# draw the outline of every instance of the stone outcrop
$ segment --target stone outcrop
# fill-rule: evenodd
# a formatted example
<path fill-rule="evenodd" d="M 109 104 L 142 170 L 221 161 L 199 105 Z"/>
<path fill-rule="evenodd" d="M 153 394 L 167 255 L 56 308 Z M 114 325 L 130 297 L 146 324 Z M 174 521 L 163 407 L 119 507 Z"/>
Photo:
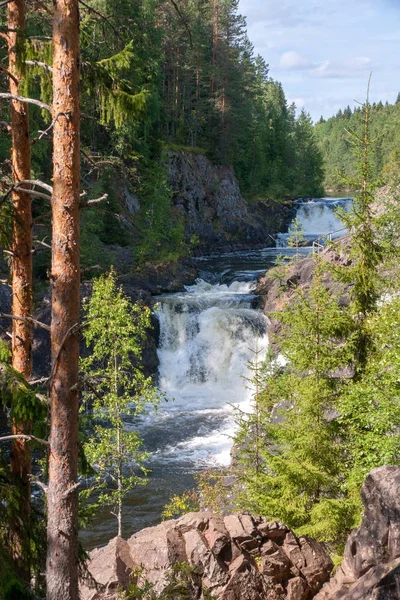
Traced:
<path fill-rule="evenodd" d="M 213 164 L 204 155 L 183 151 L 169 151 L 167 159 L 167 168 L 170 186 L 173 192 L 174 205 L 184 218 L 186 238 L 189 240 L 194 234 L 198 239 L 196 250 L 199 255 L 256 247 L 274 246 L 276 241 L 270 236 L 285 229 L 285 224 L 291 214 L 292 204 L 268 201 L 248 204 L 241 194 L 238 182 L 231 167 Z"/>
<path fill-rule="evenodd" d="M 347 541 L 344 554 L 344 559 L 334 576 L 323 588 L 314 600 L 398 600 L 400 596 L 400 467 L 387 466 L 373 469 L 362 486 L 361 495 L 365 510 L 361 526 L 352 532 Z"/>
<path fill-rule="evenodd" d="M 166 521 L 155 527 L 147 528 L 135 534 L 125 542 L 119 538 L 112 540 L 106 547 L 91 553 L 88 568 L 91 575 L 100 585 L 96 589 L 84 583 L 81 590 L 82 600 L 98 600 L 112 597 L 113 590 L 126 586 L 129 581 L 138 581 L 135 568 L 140 570 L 139 582 L 147 581 L 152 583 L 154 593 L 161 594 L 168 584 L 168 575 L 172 567 L 178 563 L 185 563 L 191 566 L 195 575 L 191 593 L 187 596 L 187 600 L 203 597 L 202 593 L 206 588 L 215 600 L 305 600 L 312 597 L 328 578 L 332 568 L 332 562 L 322 545 L 305 537 L 297 537 L 281 522 L 267 522 L 260 518 L 254 518 L 247 514 L 231 515 L 223 517 L 207 512 L 188 514 L 176 520 Z"/>
<path fill-rule="evenodd" d="M 290 303 L 298 290 L 308 290 L 313 282 L 315 263 L 315 258 L 312 254 L 307 257 L 270 270 L 258 282 L 257 291 L 259 298 L 259 306 L 268 317 L 271 313 L 280 311 Z M 318 256 L 330 266 L 344 266 L 350 264 L 348 252 L 351 238 L 347 235 L 337 240 L 335 247 L 324 249 Z M 323 281 L 326 288 L 339 296 L 340 302 L 344 305 L 348 305 L 349 297 L 345 288 L 328 274 L 325 274 Z M 277 333 L 280 327 L 278 323 L 272 319 L 267 325 L 268 333 Z M 282 254 L 285 255 L 285 248 L 282 248 Z"/>

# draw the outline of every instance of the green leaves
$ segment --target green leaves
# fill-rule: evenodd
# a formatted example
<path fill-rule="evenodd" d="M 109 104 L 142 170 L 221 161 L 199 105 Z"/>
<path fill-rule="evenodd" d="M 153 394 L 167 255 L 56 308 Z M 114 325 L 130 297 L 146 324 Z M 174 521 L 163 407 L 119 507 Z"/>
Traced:
<path fill-rule="evenodd" d="M 142 344 L 150 327 L 150 308 L 131 303 L 117 284 L 115 271 L 111 270 L 109 274 L 94 281 L 92 295 L 84 306 L 87 323 L 84 332 L 85 342 L 92 352 L 81 361 L 85 379 L 84 410 L 88 426 L 87 440 L 84 445 L 85 454 L 94 469 L 95 490 L 100 492 L 96 503 L 116 506 L 120 536 L 123 499 L 132 487 L 146 483 L 143 477 L 147 472 L 144 465 L 147 454 L 143 451 L 141 439 L 137 432 L 126 425 L 125 418 L 133 419 L 144 410 L 147 403 L 157 404 L 158 395 L 150 378 L 144 376 L 141 362 Z"/>

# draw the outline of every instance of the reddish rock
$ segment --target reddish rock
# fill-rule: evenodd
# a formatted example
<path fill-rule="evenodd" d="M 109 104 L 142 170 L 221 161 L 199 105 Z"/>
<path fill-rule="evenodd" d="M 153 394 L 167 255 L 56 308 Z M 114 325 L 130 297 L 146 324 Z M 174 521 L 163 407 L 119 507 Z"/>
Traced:
<path fill-rule="evenodd" d="M 273 542 L 270 540 L 262 546 L 261 570 L 264 576 L 269 578 L 274 582 L 278 583 L 279 582 L 285 581 L 290 578 L 292 564 L 282 548 Z"/>
<path fill-rule="evenodd" d="M 372 470 L 364 482 L 361 492 L 362 499 L 365 509 L 363 519 L 360 527 L 352 532 L 347 541 L 344 554 L 344 560 L 332 579 L 320 591 L 314 600 L 379 600 L 392 600 L 400 598 L 400 467 L 388 466 Z"/>
<path fill-rule="evenodd" d="M 155 594 L 161 594 L 168 584 L 170 570 L 178 563 L 185 563 L 194 568 L 187 600 L 196 600 L 201 597 L 204 589 L 208 589 L 215 600 L 306 600 L 310 588 L 315 591 L 329 575 L 331 564 L 322 546 L 305 538 L 298 538 L 287 528 L 279 522 L 267 523 L 246 514 L 230 515 L 223 518 L 208 512 L 187 514 L 179 519 L 164 522 L 157 526 L 145 529 L 135 534 L 126 542 L 121 539 L 114 540 L 105 548 L 93 552 L 87 568 L 100 585 L 97 590 L 82 584 L 82 600 L 111 600 L 119 590 L 135 579 L 138 567 L 141 571 L 138 576 L 138 584 L 151 583 Z"/>
<path fill-rule="evenodd" d="M 306 600 L 309 596 L 310 591 L 309 587 L 307 583 L 303 578 L 299 577 L 294 578 L 289 580 L 287 587 L 287 593 L 286 600 Z"/>
<path fill-rule="evenodd" d="M 117 597 L 118 590 L 135 581 L 134 570 L 135 566 L 130 552 L 130 548 L 127 542 L 121 538 L 117 537 L 109 542 L 107 546 L 97 549 L 90 553 L 89 571 L 92 579 L 85 579 L 80 586 L 80 596 L 81 600 L 94 600 Z"/>

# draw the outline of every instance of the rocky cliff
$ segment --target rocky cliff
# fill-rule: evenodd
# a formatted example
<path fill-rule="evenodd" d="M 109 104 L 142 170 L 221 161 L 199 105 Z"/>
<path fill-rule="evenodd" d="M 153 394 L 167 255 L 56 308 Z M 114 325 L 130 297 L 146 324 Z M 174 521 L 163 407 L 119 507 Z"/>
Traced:
<path fill-rule="evenodd" d="M 241 194 L 238 182 L 231 167 L 214 165 L 204 155 L 181 151 L 174 152 L 170 151 L 167 156 L 167 167 L 169 183 L 173 193 L 173 202 L 184 218 L 186 236 L 189 241 L 192 236 L 197 236 L 198 242 L 196 250 L 198 254 L 208 254 L 216 252 L 270 246 L 276 245 L 271 235 L 285 230 L 285 223 L 291 215 L 292 203 L 274 202 L 270 200 L 247 203 Z"/>

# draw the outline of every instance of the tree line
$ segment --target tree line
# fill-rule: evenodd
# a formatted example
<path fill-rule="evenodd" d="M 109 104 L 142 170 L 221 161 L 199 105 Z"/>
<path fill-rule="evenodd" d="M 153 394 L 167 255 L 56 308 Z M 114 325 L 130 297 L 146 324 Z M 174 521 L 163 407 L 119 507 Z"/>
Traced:
<path fill-rule="evenodd" d="M 363 108 L 357 105 L 352 109 L 349 105 L 343 110 L 339 110 L 337 114 L 326 120 L 321 118 L 315 126 L 315 133 L 320 150 L 323 154 L 325 175 L 324 184 L 326 188 L 332 190 L 351 189 L 350 182 L 354 178 L 355 170 L 351 143 L 346 132 L 352 130 L 361 133 L 363 125 Z M 373 177 L 382 184 L 386 183 L 397 168 L 400 160 L 399 151 L 399 145 L 400 141 L 398 123 L 400 112 L 399 97 L 394 104 L 380 102 L 371 104 L 370 111 L 370 132 L 373 160 Z"/>

